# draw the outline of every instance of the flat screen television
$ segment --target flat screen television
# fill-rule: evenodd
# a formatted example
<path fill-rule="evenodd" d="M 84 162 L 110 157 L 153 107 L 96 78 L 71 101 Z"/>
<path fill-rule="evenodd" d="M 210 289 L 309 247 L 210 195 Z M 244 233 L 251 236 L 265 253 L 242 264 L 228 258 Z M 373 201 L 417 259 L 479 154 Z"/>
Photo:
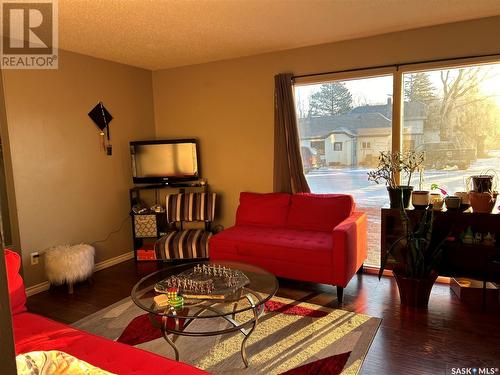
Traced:
<path fill-rule="evenodd" d="M 194 139 L 176 139 L 172 140 L 162 140 L 136 141 L 130 142 L 130 148 L 132 165 L 133 183 L 160 183 L 164 184 L 177 183 L 198 180 L 200 177 L 198 163 L 198 142 Z"/>

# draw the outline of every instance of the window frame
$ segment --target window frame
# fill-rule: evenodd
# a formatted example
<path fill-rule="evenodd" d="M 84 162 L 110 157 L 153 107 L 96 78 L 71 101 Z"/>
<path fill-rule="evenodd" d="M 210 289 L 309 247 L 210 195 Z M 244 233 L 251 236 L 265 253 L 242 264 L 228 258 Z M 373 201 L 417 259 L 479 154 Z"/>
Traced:
<path fill-rule="evenodd" d="M 404 86 L 403 75 L 408 74 L 432 70 L 453 69 L 464 67 L 494 64 L 500 64 L 500 57 L 496 56 L 488 56 L 486 57 L 477 57 L 458 59 L 443 60 L 430 62 L 395 64 L 389 67 L 377 68 L 355 69 L 355 70 L 296 78 L 293 83 L 298 86 L 314 85 L 331 82 L 371 78 L 392 75 L 393 79 L 392 118 L 391 150 L 393 153 L 403 151 L 403 140 Z M 400 174 L 396 172 L 396 181 L 401 184 Z"/>

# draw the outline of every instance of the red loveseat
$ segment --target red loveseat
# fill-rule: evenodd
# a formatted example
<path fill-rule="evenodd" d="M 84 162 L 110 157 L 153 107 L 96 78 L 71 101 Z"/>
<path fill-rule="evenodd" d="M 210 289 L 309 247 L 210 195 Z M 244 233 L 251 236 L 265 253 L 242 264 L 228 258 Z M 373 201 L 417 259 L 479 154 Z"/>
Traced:
<path fill-rule="evenodd" d="M 205 374 L 206 372 L 191 366 L 124 344 L 116 342 L 75 329 L 67 325 L 56 322 L 38 315 L 27 312 L 25 305 L 26 297 L 23 280 L 19 274 L 20 258 L 18 254 L 5 249 L 5 256 L 13 322 L 16 354 L 36 351 L 59 350 L 107 371 L 118 374 L 150 375 L 155 374 Z"/>
<path fill-rule="evenodd" d="M 242 192 L 240 196 L 240 202 L 236 215 L 236 225 L 211 237 L 209 245 L 211 260 L 232 260 L 257 265 L 281 277 L 320 283 L 331 284 L 337 287 L 337 298 L 340 305 L 343 298 L 343 290 L 357 271 L 361 269 L 367 253 L 367 218 L 365 213 L 354 211 L 355 206 L 352 196 L 340 194 L 297 194 L 275 193 L 263 194 Z"/>

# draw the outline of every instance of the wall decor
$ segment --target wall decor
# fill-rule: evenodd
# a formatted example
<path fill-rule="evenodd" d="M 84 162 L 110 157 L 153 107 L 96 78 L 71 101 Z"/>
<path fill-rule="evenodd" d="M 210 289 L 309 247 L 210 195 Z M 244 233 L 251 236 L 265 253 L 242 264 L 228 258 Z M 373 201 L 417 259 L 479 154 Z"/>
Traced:
<path fill-rule="evenodd" d="M 110 130 L 109 123 L 112 121 L 113 117 L 104 106 L 102 102 L 98 102 L 98 103 L 88 114 L 100 131 L 101 142 L 103 149 L 107 155 L 112 156 L 112 147 L 110 139 Z"/>

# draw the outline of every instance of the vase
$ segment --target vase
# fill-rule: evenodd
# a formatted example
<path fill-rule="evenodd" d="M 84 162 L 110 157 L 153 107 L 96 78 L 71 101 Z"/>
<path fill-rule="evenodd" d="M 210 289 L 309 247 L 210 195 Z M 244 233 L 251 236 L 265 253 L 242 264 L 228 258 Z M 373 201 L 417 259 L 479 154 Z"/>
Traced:
<path fill-rule="evenodd" d="M 412 205 L 413 205 L 415 209 L 424 209 L 428 207 L 430 203 L 430 198 L 429 191 L 413 191 L 411 195 L 412 195 Z"/>
<path fill-rule="evenodd" d="M 389 194 L 390 204 L 390 208 L 394 208 L 398 209 L 402 207 L 407 208 L 409 207 L 411 195 L 413 188 L 412 186 L 398 186 L 394 188 L 388 186 L 387 189 Z"/>
<path fill-rule="evenodd" d="M 489 192 L 482 192 L 470 191 L 469 194 L 470 203 L 474 212 L 479 213 L 488 213 L 492 212 L 493 208 L 494 208 L 498 193 L 496 192 L 491 193 Z"/>
<path fill-rule="evenodd" d="M 407 306 L 417 308 L 424 308 L 428 306 L 431 290 L 438 276 L 437 272 L 432 272 L 426 279 L 416 279 L 403 276 L 398 273 L 397 270 L 393 270 L 393 274 L 396 280 L 400 297 L 401 304 Z"/>
<path fill-rule="evenodd" d="M 438 193 L 431 193 L 430 196 L 431 203 L 433 207 L 433 210 L 437 211 L 441 211 L 443 206 L 444 201 L 442 195 Z"/>
<path fill-rule="evenodd" d="M 461 201 L 460 206 L 460 210 L 463 211 L 467 210 L 470 206 L 469 192 L 455 192 L 455 196 L 459 197 Z"/>
<path fill-rule="evenodd" d="M 447 196 L 445 199 L 446 208 L 449 210 L 457 210 L 460 208 L 461 200 L 459 197 L 455 196 Z"/>

